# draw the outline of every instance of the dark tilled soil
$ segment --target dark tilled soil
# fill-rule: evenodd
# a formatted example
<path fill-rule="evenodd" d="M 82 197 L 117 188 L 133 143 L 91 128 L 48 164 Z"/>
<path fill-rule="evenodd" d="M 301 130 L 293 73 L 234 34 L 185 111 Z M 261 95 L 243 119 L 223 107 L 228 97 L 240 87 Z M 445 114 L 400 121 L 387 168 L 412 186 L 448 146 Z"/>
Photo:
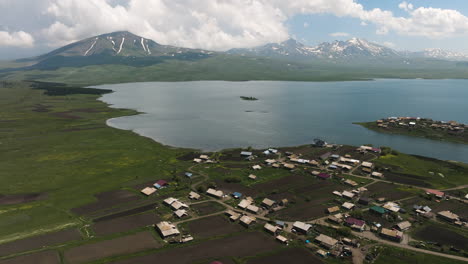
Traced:
<path fill-rule="evenodd" d="M 27 203 L 35 201 L 47 199 L 48 195 L 45 193 L 34 193 L 30 194 L 24 194 L 4 195 L 0 195 L 0 205 L 12 205 L 16 204 Z"/>
<path fill-rule="evenodd" d="M 152 212 L 135 215 L 103 221 L 94 224 L 93 228 L 95 232 L 98 236 L 108 235 L 109 234 L 128 231 L 142 227 L 151 225 L 156 223 L 160 221 L 160 218 L 156 214 Z"/>
<path fill-rule="evenodd" d="M 196 158 L 199 158 L 201 154 L 202 153 L 192 152 L 190 153 L 188 153 L 184 155 L 177 157 L 178 160 L 185 161 L 191 161 Z"/>
<path fill-rule="evenodd" d="M 384 197 L 388 200 L 398 200 L 407 197 L 413 196 L 414 194 L 398 190 L 396 189 L 400 186 L 382 182 L 378 182 L 373 184 L 372 184 L 367 187 L 368 191 L 368 194 L 372 196 L 373 194 L 376 198 L 380 197 Z"/>
<path fill-rule="evenodd" d="M 75 115 L 71 114 L 72 112 L 68 111 L 70 112 L 62 112 L 52 113 L 49 115 L 53 115 L 51 116 L 67 119 L 82 119 L 82 117 Z"/>
<path fill-rule="evenodd" d="M 110 240 L 105 240 L 91 244 L 87 244 L 70 249 L 64 252 L 64 256 L 68 263 L 83 263 L 92 261 L 116 255 L 130 254 L 148 249 L 157 248 L 161 246 L 152 236 L 150 232 L 143 232 Z"/>
<path fill-rule="evenodd" d="M 225 209 L 225 207 L 215 202 L 205 202 L 207 203 L 203 203 L 192 205 L 191 208 L 196 211 L 198 215 L 206 215 L 214 213 L 221 211 Z"/>
<path fill-rule="evenodd" d="M 113 214 L 107 215 L 94 219 L 94 222 L 98 222 L 107 221 L 114 219 L 123 217 L 137 214 L 145 212 L 154 209 L 158 204 L 159 206 L 159 202 L 153 202 L 153 203 L 135 208 L 134 208 L 120 212 L 115 213 Z"/>
<path fill-rule="evenodd" d="M 399 183 L 424 187 L 429 187 L 433 186 L 431 184 L 424 181 L 427 178 L 421 176 L 405 174 L 390 172 L 385 172 L 385 177 L 387 180 Z"/>
<path fill-rule="evenodd" d="M 238 232 L 245 230 L 240 224 L 234 223 L 230 223 L 227 217 L 225 217 L 218 215 L 220 216 L 215 216 L 204 218 L 197 220 L 189 222 L 188 227 L 192 235 L 196 238 L 204 238 L 216 236 L 223 235 L 231 233 Z"/>
<path fill-rule="evenodd" d="M 54 251 L 45 251 L 41 252 L 28 255 L 25 255 L 9 259 L 4 260 L 0 260 L 0 264 L 57 264 L 61 263 L 58 253 Z"/>
<path fill-rule="evenodd" d="M 46 246 L 50 246 L 64 243 L 75 240 L 80 240 L 82 237 L 78 230 L 74 229 L 69 229 L 61 231 L 42 235 L 24 239 L 15 241 L 8 243 L 0 245 L 0 256 L 6 256 L 11 254 L 16 253 L 27 251 L 40 248 Z"/>
<path fill-rule="evenodd" d="M 312 252 L 302 248 L 289 248 L 291 249 L 283 250 L 274 254 L 262 257 L 252 259 L 246 262 L 246 264 L 282 264 L 286 263 L 303 264 L 320 264 L 324 262 L 314 255 Z"/>
<path fill-rule="evenodd" d="M 260 254 L 280 248 L 282 246 L 275 241 L 273 237 L 259 232 L 246 232 L 241 234 L 230 237 L 202 242 L 198 244 L 188 245 L 187 247 L 177 248 L 160 252 L 150 255 L 142 256 L 116 262 L 120 264 L 132 264 L 136 263 L 143 264 L 166 263 L 188 264 L 211 260 L 215 258 L 238 257 L 252 256 Z"/>
<path fill-rule="evenodd" d="M 251 188 L 239 183 L 228 183 L 222 180 L 216 180 L 215 182 L 218 189 L 222 190 L 225 193 L 229 194 L 235 192 L 239 192 L 246 196 L 256 197 L 258 195 L 259 191 L 258 190 L 260 189 L 252 188 Z"/>
<path fill-rule="evenodd" d="M 107 208 L 112 207 L 119 204 L 137 200 L 141 198 L 139 196 L 131 192 L 123 190 L 118 190 L 97 194 L 96 197 L 98 201 L 77 208 L 73 208 L 71 211 L 79 215 L 83 215 Z"/>
<path fill-rule="evenodd" d="M 443 245 L 453 246 L 459 249 L 466 250 L 468 249 L 468 239 L 462 235 L 448 229 L 441 227 L 433 225 L 429 225 L 415 233 L 415 238 L 418 239 L 431 242 L 437 242 Z"/>

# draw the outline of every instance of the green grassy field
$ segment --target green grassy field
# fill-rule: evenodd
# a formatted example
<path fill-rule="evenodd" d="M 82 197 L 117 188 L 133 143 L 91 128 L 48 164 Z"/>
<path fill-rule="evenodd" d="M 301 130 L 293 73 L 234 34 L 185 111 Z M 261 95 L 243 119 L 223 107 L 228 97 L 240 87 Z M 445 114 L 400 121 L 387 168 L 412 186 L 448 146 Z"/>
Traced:
<path fill-rule="evenodd" d="M 41 90 L 32 90 L 23 83 L 16 83 L 7 87 L 0 87 L 0 166 L 0 195 L 46 192 L 48 199 L 25 204 L 0 206 L 0 242 L 75 225 L 84 225 L 83 220 L 68 210 L 95 201 L 94 194 L 109 190 L 124 188 L 153 179 L 170 178 L 173 171 L 185 168 L 188 164 L 177 160 L 176 156 L 187 152 L 182 149 L 175 149 L 163 146 L 147 138 L 137 136 L 131 132 L 107 127 L 105 123 L 107 119 L 118 116 L 135 114 L 135 111 L 111 109 L 97 99 L 98 95 L 45 96 Z"/>
<path fill-rule="evenodd" d="M 385 247 L 380 254 L 376 261 L 372 262 L 375 264 L 405 264 L 409 263 L 420 264 L 457 264 L 466 263 L 463 261 L 459 261 L 431 255 L 424 254 L 392 247 Z"/>
<path fill-rule="evenodd" d="M 390 168 L 392 172 L 400 173 L 410 175 L 414 175 L 421 178 L 425 182 L 429 183 L 435 188 L 443 189 L 457 186 L 467 184 L 468 166 L 467 164 L 437 160 L 435 159 L 399 153 L 396 155 L 391 154 L 378 158 L 375 162 L 377 166 Z M 439 175 L 440 172 L 443 176 Z"/>

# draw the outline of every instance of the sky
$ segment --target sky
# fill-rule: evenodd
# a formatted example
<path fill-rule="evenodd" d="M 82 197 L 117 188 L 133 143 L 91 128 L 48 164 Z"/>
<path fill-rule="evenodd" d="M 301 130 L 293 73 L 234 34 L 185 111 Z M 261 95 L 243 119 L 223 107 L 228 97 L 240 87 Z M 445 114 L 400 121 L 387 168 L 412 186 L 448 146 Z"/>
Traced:
<path fill-rule="evenodd" d="M 344 40 L 354 37 L 362 38 L 399 50 L 417 51 L 429 48 L 440 48 L 453 51 L 468 53 L 468 0 L 462 0 L 265 0 L 0 0 L 0 60 L 16 59 L 38 55 L 79 40 L 101 34 L 125 30 L 160 43 L 186 47 L 221 51 L 233 48 L 252 47 L 274 42 L 279 42 L 292 38 L 311 46 L 327 41 Z"/>

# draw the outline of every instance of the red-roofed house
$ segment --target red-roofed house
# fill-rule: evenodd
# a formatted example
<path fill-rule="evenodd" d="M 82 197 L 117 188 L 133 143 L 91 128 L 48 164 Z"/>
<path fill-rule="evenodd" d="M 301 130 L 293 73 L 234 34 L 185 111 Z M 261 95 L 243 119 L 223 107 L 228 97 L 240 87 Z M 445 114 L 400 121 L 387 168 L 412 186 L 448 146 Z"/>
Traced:
<path fill-rule="evenodd" d="M 318 178 L 326 180 L 326 179 L 330 179 L 331 177 L 331 175 L 326 173 L 321 173 L 317 175 Z"/>
<path fill-rule="evenodd" d="M 435 195 L 435 196 L 439 198 L 443 198 L 445 195 L 445 193 L 437 190 L 430 189 L 426 189 L 426 193 L 429 194 Z"/>
<path fill-rule="evenodd" d="M 352 217 L 349 217 L 345 219 L 345 224 L 353 229 L 360 231 L 364 231 L 366 225 L 364 220 L 360 220 Z"/>

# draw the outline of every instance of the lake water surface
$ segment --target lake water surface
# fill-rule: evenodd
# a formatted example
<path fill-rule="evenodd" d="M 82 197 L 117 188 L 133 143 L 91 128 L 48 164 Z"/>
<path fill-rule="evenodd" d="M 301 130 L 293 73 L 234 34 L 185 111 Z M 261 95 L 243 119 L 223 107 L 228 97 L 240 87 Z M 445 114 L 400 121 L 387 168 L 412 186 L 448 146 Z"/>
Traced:
<path fill-rule="evenodd" d="M 267 81 L 231 82 L 217 81 L 132 83 L 97 86 L 101 88 L 113 89 L 114 93 L 104 95 L 101 100 L 117 108 L 130 108 L 146 113 L 140 115 L 110 119 L 107 124 L 117 128 L 131 130 L 167 145 L 208 150 L 250 146 L 258 148 L 301 145 L 312 143 L 314 138 L 320 138 L 333 143 L 357 145 L 364 144 L 373 144 L 377 146 L 389 146 L 403 152 L 433 157 L 448 160 L 468 161 L 468 145 L 440 142 L 426 139 L 377 133 L 351 123 L 369 121 L 390 116 L 417 116 L 447 121 L 452 120 L 468 123 L 468 80 L 377 80 L 358 82 L 289 82 Z M 257 101 L 242 101 L 239 96 L 252 96 L 260 99 Z"/>

